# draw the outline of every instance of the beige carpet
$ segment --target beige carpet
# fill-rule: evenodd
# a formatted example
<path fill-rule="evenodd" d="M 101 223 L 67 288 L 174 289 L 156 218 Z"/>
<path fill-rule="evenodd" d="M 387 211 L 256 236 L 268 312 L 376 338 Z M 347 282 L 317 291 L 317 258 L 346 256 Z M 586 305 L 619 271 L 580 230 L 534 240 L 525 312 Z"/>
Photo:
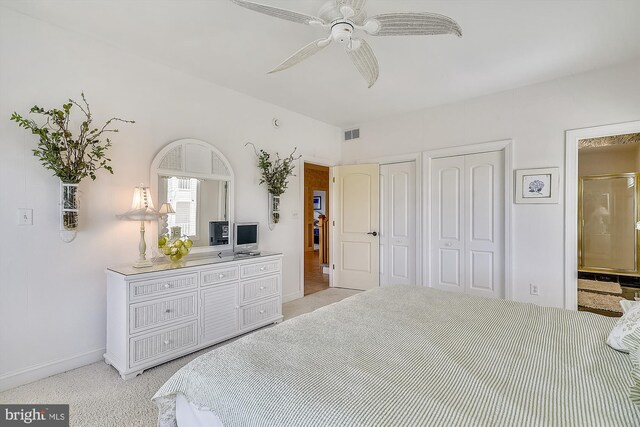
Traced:
<path fill-rule="evenodd" d="M 216 347 L 214 346 L 146 371 L 142 375 L 127 381 L 122 380 L 116 370 L 103 362 L 99 362 L 60 374 L 0 393 L 0 403 L 70 403 L 70 413 L 71 426 L 92 427 L 112 426 L 117 427 L 156 426 L 157 411 L 150 399 L 166 380 L 183 366 L 196 357 Z M 310 312 L 318 308 L 341 300 L 359 291 L 331 288 L 283 305 L 283 313 L 285 321 L 299 315 Z M 228 341 L 218 345 L 225 345 Z"/>

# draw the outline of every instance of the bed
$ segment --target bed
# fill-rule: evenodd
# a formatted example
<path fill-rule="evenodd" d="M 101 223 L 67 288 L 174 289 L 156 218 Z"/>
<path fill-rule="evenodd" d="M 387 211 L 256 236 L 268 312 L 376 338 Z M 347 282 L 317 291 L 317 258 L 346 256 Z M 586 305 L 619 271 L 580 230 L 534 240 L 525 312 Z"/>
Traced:
<path fill-rule="evenodd" d="M 188 426 L 410 426 L 640 426 L 640 408 L 629 399 L 632 367 L 629 355 L 612 349 L 604 342 L 616 320 L 598 315 L 500 300 L 485 299 L 420 287 L 394 286 L 368 291 L 287 321 L 280 325 L 253 333 L 201 356 L 178 371 L 156 394 L 152 400 L 159 406 L 159 427 Z"/>

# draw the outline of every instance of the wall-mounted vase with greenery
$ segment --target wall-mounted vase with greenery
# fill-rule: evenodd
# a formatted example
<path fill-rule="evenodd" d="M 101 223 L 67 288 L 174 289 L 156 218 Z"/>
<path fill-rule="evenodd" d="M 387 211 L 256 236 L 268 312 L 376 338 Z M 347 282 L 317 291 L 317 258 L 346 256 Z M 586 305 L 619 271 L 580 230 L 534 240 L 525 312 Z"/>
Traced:
<path fill-rule="evenodd" d="M 104 169 L 113 175 L 113 170 L 110 165 L 111 159 L 107 157 L 106 152 L 112 144 L 109 138 L 102 139 L 105 133 L 111 132 L 116 134 L 117 129 L 110 128 L 113 122 L 135 123 L 135 122 L 114 117 L 110 119 L 101 127 L 92 127 L 93 117 L 84 93 L 81 93 L 82 105 L 70 99 L 68 103 L 63 104 L 61 109 L 53 108 L 47 110 L 36 105 L 30 109 L 30 113 L 41 115 L 46 121 L 40 124 L 15 112 L 11 115 L 11 120 L 15 122 L 21 127 L 29 130 L 39 138 L 38 147 L 32 150 L 34 154 L 45 168 L 51 170 L 61 181 L 60 193 L 61 201 L 61 229 L 76 232 L 78 225 L 78 185 L 84 178 L 89 177 L 95 181 L 97 170 Z M 78 108 L 84 116 L 83 120 L 74 135 L 71 129 L 71 113 L 74 106 Z"/>
<path fill-rule="evenodd" d="M 289 177 L 294 176 L 293 171 L 295 167 L 294 161 L 300 158 L 301 155 L 295 156 L 296 148 L 286 157 L 281 159 L 277 152 L 275 160 L 271 158 L 271 155 L 262 149 L 258 150 L 252 142 L 245 145 L 251 145 L 258 159 L 258 166 L 261 171 L 261 179 L 259 184 L 267 184 L 268 191 L 270 195 L 269 206 L 270 218 L 273 223 L 278 223 L 280 219 L 279 207 L 280 201 L 280 197 L 285 191 L 288 185 L 288 181 Z"/>

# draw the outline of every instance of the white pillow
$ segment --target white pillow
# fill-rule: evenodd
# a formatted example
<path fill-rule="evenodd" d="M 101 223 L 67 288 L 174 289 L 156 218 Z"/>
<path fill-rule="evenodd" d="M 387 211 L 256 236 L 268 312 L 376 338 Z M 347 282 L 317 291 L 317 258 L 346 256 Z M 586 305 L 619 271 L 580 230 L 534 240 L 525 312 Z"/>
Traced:
<path fill-rule="evenodd" d="M 637 305 L 640 304 L 640 301 L 636 301 L 623 299 L 619 302 L 623 310 L 623 313 L 625 313 Z"/>
<path fill-rule="evenodd" d="M 620 303 L 625 313 L 623 315 L 617 322 L 607 339 L 607 344 L 616 350 L 628 353 L 630 350 L 623 342 L 624 337 L 631 334 L 640 328 L 640 302 L 626 300 L 622 300 Z"/>

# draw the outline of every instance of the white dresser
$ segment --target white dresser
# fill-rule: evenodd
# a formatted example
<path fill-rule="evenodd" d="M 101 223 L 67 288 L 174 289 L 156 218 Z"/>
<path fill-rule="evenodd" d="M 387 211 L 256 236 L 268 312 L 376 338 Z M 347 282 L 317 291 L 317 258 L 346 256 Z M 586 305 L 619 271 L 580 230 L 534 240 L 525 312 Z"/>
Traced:
<path fill-rule="evenodd" d="M 281 254 L 264 254 L 250 257 L 217 257 L 189 260 L 179 267 L 168 264 L 158 264 L 148 268 L 136 269 L 131 267 L 111 268 L 107 269 L 107 343 L 105 361 L 116 368 L 124 380 L 140 374 L 146 369 L 272 323 L 279 323 L 282 319 L 282 290 Z"/>

